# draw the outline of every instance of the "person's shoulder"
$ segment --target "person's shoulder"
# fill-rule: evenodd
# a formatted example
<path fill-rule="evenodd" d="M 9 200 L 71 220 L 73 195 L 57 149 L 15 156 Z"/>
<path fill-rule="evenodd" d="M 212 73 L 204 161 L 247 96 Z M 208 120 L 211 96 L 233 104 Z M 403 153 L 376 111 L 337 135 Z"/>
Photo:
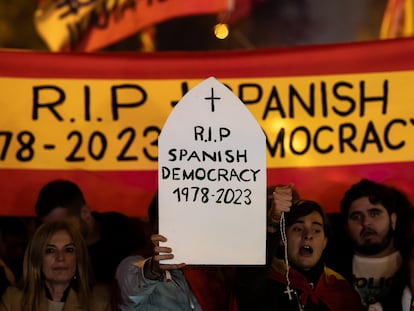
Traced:
<path fill-rule="evenodd" d="M 144 261 L 149 259 L 137 254 L 135 255 L 131 255 L 124 258 L 119 264 L 117 269 L 117 273 L 118 275 L 121 271 L 130 270 L 130 267 L 134 267 L 141 266 L 143 265 Z"/>
<path fill-rule="evenodd" d="M 92 310 L 101 311 L 111 310 L 111 299 L 112 295 L 110 286 L 102 283 L 96 283 L 92 288 L 92 290 L 90 298 L 90 302 L 92 309 Z"/>
<path fill-rule="evenodd" d="M 2 295 L 1 302 L 2 307 L 6 307 L 6 310 L 10 310 L 12 306 L 20 306 L 21 301 L 23 296 L 23 294 L 22 290 L 14 286 L 9 286 Z"/>
<path fill-rule="evenodd" d="M 345 277 L 341 274 L 335 270 L 326 266 L 325 265 L 324 271 L 326 278 L 325 277 L 326 283 L 327 285 L 331 286 L 336 287 L 339 289 L 344 289 L 342 290 L 348 289 L 352 289 L 353 292 L 354 290 L 352 283 Z"/>
<path fill-rule="evenodd" d="M 115 273 L 115 280 L 118 285 L 123 284 L 123 286 L 129 286 L 130 283 L 133 283 L 139 279 L 143 279 L 143 270 L 145 262 L 148 258 L 144 258 L 143 256 L 137 255 L 128 256 L 121 261 L 118 266 Z"/>
<path fill-rule="evenodd" d="M 328 278 L 331 277 L 332 277 L 339 281 L 345 281 L 349 282 L 349 280 L 340 272 L 334 268 L 333 268 L 329 266 L 325 266 L 325 273 Z"/>
<path fill-rule="evenodd" d="M 92 295 L 95 297 L 109 297 L 111 293 L 111 289 L 109 285 L 102 283 L 96 283 L 92 288 Z"/>
<path fill-rule="evenodd" d="M 13 295 L 19 296 L 17 295 L 22 295 L 22 290 L 16 286 L 8 286 L 5 291 L 4 295 L 8 295 L 15 296 Z"/>

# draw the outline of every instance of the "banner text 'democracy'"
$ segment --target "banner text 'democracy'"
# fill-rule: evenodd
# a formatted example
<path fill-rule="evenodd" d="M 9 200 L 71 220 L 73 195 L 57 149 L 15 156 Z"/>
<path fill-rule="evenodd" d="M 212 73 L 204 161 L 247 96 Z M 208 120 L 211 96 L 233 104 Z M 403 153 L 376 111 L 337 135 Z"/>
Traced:
<path fill-rule="evenodd" d="M 169 113 L 180 98 L 200 80 L 144 80 L 50 79 L 2 78 L 0 84 L 3 106 L 8 108 L 1 114 L 0 143 L 0 164 L 4 168 L 53 169 L 70 169 L 74 167 L 92 170 L 108 170 L 155 169 L 157 160 L 157 138 Z M 414 95 L 403 90 L 410 89 L 409 81 L 414 79 L 414 71 L 387 73 L 335 75 L 280 78 L 227 79 L 223 81 L 244 103 L 256 118 L 266 135 L 267 167 L 281 167 L 360 164 L 364 163 L 409 161 L 414 151 L 414 138 L 412 134 L 414 125 Z M 194 154 L 190 160 L 198 160 Z"/>

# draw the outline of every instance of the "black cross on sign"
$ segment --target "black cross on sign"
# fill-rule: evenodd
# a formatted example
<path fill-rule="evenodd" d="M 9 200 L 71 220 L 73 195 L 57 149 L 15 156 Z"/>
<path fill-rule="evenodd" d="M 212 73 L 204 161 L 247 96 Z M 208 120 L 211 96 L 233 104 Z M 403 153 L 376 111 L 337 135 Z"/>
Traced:
<path fill-rule="evenodd" d="M 215 111 L 214 102 L 215 100 L 219 100 L 222 98 L 220 97 L 214 97 L 214 90 L 215 89 L 211 88 L 211 95 L 212 96 L 203 98 L 206 100 L 210 100 L 211 102 L 211 111 L 213 112 Z"/>

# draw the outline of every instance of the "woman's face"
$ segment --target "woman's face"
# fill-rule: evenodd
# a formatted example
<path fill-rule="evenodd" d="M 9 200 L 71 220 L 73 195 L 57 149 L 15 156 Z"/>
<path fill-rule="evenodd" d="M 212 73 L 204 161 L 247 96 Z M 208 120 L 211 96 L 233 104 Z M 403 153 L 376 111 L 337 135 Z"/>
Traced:
<path fill-rule="evenodd" d="M 287 231 L 288 249 L 288 258 L 294 265 L 304 270 L 308 270 L 315 266 L 319 261 L 326 246 L 327 240 L 323 228 L 323 221 L 322 217 L 318 212 L 314 211 L 307 215 L 297 219 L 297 221 L 290 226 Z"/>
<path fill-rule="evenodd" d="M 66 231 L 62 230 L 53 234 L 47 245 L 43 259 L 43 273 L 47 283 L 51 285 L 68 285 L 74 276 L 76 271 L 76 249 L 71 237 Z"/>

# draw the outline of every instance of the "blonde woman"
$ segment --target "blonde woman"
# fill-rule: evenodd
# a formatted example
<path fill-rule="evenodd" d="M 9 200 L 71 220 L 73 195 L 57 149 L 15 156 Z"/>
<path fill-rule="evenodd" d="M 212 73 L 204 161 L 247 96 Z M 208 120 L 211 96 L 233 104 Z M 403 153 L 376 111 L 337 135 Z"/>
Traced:
<path fill-rule="evenodd" d="M 38 228 L 28 246 L 25 253 L 22 283 L 16 287 L 8 287 L 1 300 L 0 311 L 67 311 L 71 310 L 102 311 L 111 310 L 109 290 L 105 287 L 91 284 L 87 247 L 80 231 L 68 222 L 55 222 L 45 223 Z"/>

